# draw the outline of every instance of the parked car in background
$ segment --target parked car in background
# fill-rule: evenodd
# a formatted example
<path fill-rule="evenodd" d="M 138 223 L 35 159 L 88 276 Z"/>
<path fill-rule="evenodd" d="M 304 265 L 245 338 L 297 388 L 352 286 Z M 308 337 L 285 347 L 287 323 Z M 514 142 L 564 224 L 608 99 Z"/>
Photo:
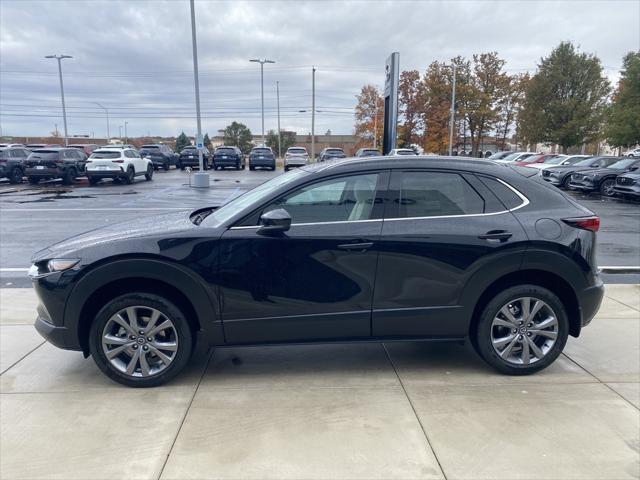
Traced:
<path fill-rule="evenodd" d="M 339 148 L 330 147 L 322 150 L 318 158 L 318 162 L 323 162 L 331 159 L 340 158 L 345 158 L 346 156 L 343 149 Z"/>
<path fill-rule="evenodd" d="M 381 156 L 381 152 L 377 149 L 373 148 L 361 148 L 356 152 L 355 156 L 358 157 L 372 157 Z"/>
<path fill-rule="evenodd" d="M 636 170 L 636 171 L 624 173 L 616 177 L 616 182 L 614 188 L 615 194 L 623 198 L 630 198 L 640 200 L 640 171 Z"/>
<path fill-rule="evenodd" d="M 138 151 L 134 149 L 124 148 L 110 148 L 106 147 L 95 150 L 87 161 L 86 170 L 86 174 L 91 185 L 95 185 L 103 179 L 109 178 L 115 181 L 121 180 L 128 184 L 132 184 L 136 176 L 144 176 L 148 182 L 153 178 L 154 166 L 150 159 L 141 157 Z"/>
<path fill-rule="evenodd" d="M 307 151 L 305 147 L 298 147 L 294 146 L 288 148 L 285 154 L 284 161 L 284 170 L 287 171 L 293 167 L 301 167 L 309 163 L 309 156 Z"/>
<path fill-rule="evenodd" d="M 174 153 L 166 144 L 147 144 L 149 145 L 144 145 L 140 148 L 139 152 L 142 157 L 149 158 L 153 164 L 155 169 L 162 168 L 166 171 L 170 169 L 171 166 L 178 166 L 178 154 Z"/>
<path fill-rule="evenodd" d="M 22 182 L 25 169 L 25 161 L 31 151 L 23 147 L 6 147 L 4 148 L 0 148 L 0 178 L 7 178 L 11 184 L 18 184 Z"/>
<path fill-rule="evenodd" d="M 239 148 L 235 146 L 219 146 L 214 150 L 213 157 L 213 166 L 214 170 L 223 169 L 227 167 L 231 167 L 237 170 L 245 169 L 246 159 L 245 161 L 245 156 Z"/>
<path fill-rule="evenodd" d="M 57 147 L 39 149 L 31 152 L 25 161 L 25 173 L 30 184 L 36 184 L 43 179 L 52 179 L 61 178 L 64 185 L 70 185 L 80 175 L 84 175 L 87 156 L 81 150 L 73 148 Z"/>
<path fill-rule="evenodd" d="M 397 149 L 392 149 L 388 154 L 388 156 L 413 156 L 417 155 L 415 151 L 413 149 L 407 148 L 395 148 Z"/>
<path fill-rule="evenodd" d="M 275 156 L 273 152 L 270 147 L 259 146 L 261 147 L 255 147 L 250 151 L 249 158 L 249 166 L 250 170 L 254 170 L 257 168 L 267 168 L 271 170 L 276 170 L 276 161 Z"/>
<path fill-rule="evenodd" d="M 44 148 L 59 147 L 62 145 L 56 144 L 27 144 L 26 147 L 29 150 L 34 150 Z"/>
<path fill-rule="evenodd" d="M 636 157 L 640 157 L 640 148 L 636 148 L 631 150 L 626 151 L 623 155 L 626 156 Z"/>
<path fill-rule="evenodd" d="M 556 166 L 560 165 L 563 166 L 568 166 L 592 157 L 588 155 L 567 155 L 561 154 L 547 159 L 543 162 L 534 164 L 526 165 L 530 168 L 536 168 L 542 170 Z"/>
<path fill-rule="evenodd" d="M 133 387 L 155 387 L 176 376 L 186 366 L 198 340 L 214 346 L 340 341 L 429 340 L 461 341 L 466 337 L 486 362 L 502 373 L 520 375 L 536 373 L 552 364 L 564 349 L 569 334 L 577 338 L 598 312 L 605 291 L 595 261 L 596 234 L 600 220 L 594 213 L 545 186 L 532 170 L 505 168 L 486 161 L 431 157 L 378 158 L 309 165 L 275 177 L 222 206 L 164 215 L 143 223 L 138 219 L 79 235 L 33 254 L 30 275 L 41 306 L 34 326 L 53 345 L 90 354 L 101 371 L 116 382 Z"/>
<path fill-rule="evenodd" d="M 495 161 L 499 163 L 508 163 L 525 160 L 525 159 L 538 154 L 535 152 L 512 152 L 512 153 L 502 158 Z"/>
<path fill-rule="evenodd" d="M 180 169 L 183 170 L 187 167 L 199 168 L 199 152 L 195 146 L 188 146 L 183 148 L 179 155 L 179 159 L 178 164 Z M 203 169 L 206 170 L 209 168 L 211 160 L 211 155 L 209 150 L 205 147 L 203 149 Z"/>
<path fill-rule="evenodd" d="M 501 151 L 495 153 L 491 155 L 486 159 L 490 160 L 500 160 L 513 153 L 512 151 Z"/>
<path fill-rule="evenodd" d="M 599 192 L 601 195 L 610 197 L 615 195 L 616 177 L 622 173 L 633 172 L 637 171 L 640 167 L 640 158 L 630 157 L 632 158 L 623 158 L 605 168 L 593 169 L 573 173 L 569 182 L 569 188 L 586 192 Z"/>
<path fill-rule="evenodd" d="M 542 178 L 546 181 L 560 188 L 567 188 L 573 173 L 596 168 L 604 168 L 614 163 L 619 160 L 619 157 L 603 156 L 597 156 L 595 157 L 590 157 L 583 160 L 579 161 L 572 165 L 563 165 L 555 166 L 542 170 Z"/>
<path fill-rule="evenodd" d="M 90 156 L 92 152 L 98 148 L 99 146 L 96 144 L 69 144 L 68 147 L 71 148 L 76 148 L 81 150 L 88 156 Z"/>
<path fill-rule="evenodd" d="M 553 158 L 557 156 L 556 154 L 536 154 L 521 160 L 516 161 L 512 163 L 512 165 L 521 166 L 530 166 L 543 163 L 545 160 Z"/>
<path fill-rule="evenodd" d="M 24 148 L 25 146 L 24 144 L 16 143 L 2 143 L 1 145 L 0 143 L 0 148 Z"/>

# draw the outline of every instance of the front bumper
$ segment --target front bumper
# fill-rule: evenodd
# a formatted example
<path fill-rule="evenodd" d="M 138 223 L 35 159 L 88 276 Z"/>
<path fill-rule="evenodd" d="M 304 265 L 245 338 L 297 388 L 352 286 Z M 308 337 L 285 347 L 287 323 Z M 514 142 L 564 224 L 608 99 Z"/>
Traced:
<path fill-rule="evenodd" d="M 68 328 L 61 326 L 56 326 L 47 322 L 46 320 L 39 316 L 38 316 L 34 324 L 35 328 L 42 337 L 50 343 L 59 348 L 78 351 L 82 349 L 75 335 L 72 335 Z"/>
<path fill-rule="evenodd" d="M 614 189 L 615 193 L 619 195 L 624 195 L 631 196 L 640 197 L 640 184 L 636 184 L 627 186 L 625 186 L 619 184 L 615 184 Z"/>
<path fill-rule="evenodd" d="M 593 183 L 585 181 L 575 181 L 571 180 L 569 184 L 569 188 L 571 189 L 589 192 L 590 191 L 594 191 L 595 187 Z"/>

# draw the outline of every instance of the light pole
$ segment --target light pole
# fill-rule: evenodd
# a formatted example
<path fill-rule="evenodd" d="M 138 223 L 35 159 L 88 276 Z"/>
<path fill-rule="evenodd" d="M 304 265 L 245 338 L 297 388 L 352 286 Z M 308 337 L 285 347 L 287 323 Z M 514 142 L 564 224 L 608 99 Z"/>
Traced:
<path fill-rule="evenodd" d="M 451 106 L 450 117 L 450 121 L 449 144 L 449 156 L 452 156 L 454 120 L 455 120 L 455 107 L 456 73 L 456 65 L 457 64 L 453 63 L 453 70 L 452 93 Z"/>
<path fill-rule="evenodd" d="M 264 64 L 267 63 L 274 63 L 276 62 L 271 60 L 265 59 L 262 60 L 258 59 L 249 59 L 250 62 L 260 63 L 261 70 L 261 101 L 262 123 L 262 145 L 265 146 L 264 123 L 264 84 L 263 80 Z"/>
<path fill-rule="evenodd" d="M 68 146 L 68 133 L 67 128 L 66 109 L 64 95 L 64 91 L 62 73 L 61 60 L 66 58 L 70 59 L 74 57 L 66 55 L 48 55 L 44 57 L 47 59 L 56 59 L 58 63 L 59 76 L 61 95 L 63 115 L 64 129 L 65 136 L 64 138 L 65 146 Z"/>
<path fill-rule="evenodd" d="M 122 125 L 119 125 L 119 137 L 120 143 L 124 143 L 122 141 Z"/>
<path fill-rule="evenodd" d="M 281 147 L 281 137 L 280 116 L 279 95 L 279 81 L 276 82 L 277 92 L 277 108 L 278 130 L 278 156 L 280 157 L 282 156 Z"/>
<path fill-rule="evenodd" d="M 311 154 L 312 162 L 315 162 L 315 74 L 316 70 L 314 65 L 312 68 L 312 109 L 311 132 Z"/>
<path fill-rule="evenodd" d="M 128 143 L 128 138 L 127 129 L 128 121 L 125 121 L 124 123 L 125 139 L 125 144 Z"/>
<path fill-rule="evenodd" d="M 198 151 L 199 163 L 199 172 L 194 175 L 194 187 L 206 188 L 210 187 L 209 174 L 204 172 L 203 152 L 201 146 L 202 140 L 201 114 L 200 109 L 200 101 L 198 63 L 196 29 L 194 0 L 190 0 L 191 25 L 192 37 L 192 50 L 193 60 L 194 80 L 196 107 L 197 129 L 196 146 Z"/>
<path fill-rule="evenodd" d="M 106 115 L 107 136 L 107 145 L 110 141 L 110 135 L 109 120 L 109 116 L 108 109 L 99 103 L 97 102 L 91 102 L 97 105 L 105 111 Z"/>

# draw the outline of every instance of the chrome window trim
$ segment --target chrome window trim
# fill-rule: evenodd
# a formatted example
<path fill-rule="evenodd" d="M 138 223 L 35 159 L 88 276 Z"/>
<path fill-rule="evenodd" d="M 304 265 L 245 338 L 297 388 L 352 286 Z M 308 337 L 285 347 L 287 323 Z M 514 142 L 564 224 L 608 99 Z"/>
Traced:
<path fill-rule="evenodd" d="M 343 224 L 359 223 L 382 222 L 384 219 L 368 219 L 366 220 L 354 220 L 338 221 L 318 222 L 296 223 L 292 223 L 291 226 L 303 226 L 320 225 Z M 251 226 L 234 226 L 229 228 L 229 230 L 256 229 L 261 227 L 261 225 Z"/>

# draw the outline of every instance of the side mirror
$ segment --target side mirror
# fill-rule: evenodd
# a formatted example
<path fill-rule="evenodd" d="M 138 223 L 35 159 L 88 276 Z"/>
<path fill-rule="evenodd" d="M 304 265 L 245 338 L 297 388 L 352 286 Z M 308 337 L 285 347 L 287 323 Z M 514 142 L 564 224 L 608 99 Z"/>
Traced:
<path fill-rule="evenodd" d="M 275 209 L 261 215 L 260 220 L 260 228 L 258 229 L 258 233 L 269 233 L 284 232 L 290 230 L 291 220 L 291 215 L 284 209 Z"/>

